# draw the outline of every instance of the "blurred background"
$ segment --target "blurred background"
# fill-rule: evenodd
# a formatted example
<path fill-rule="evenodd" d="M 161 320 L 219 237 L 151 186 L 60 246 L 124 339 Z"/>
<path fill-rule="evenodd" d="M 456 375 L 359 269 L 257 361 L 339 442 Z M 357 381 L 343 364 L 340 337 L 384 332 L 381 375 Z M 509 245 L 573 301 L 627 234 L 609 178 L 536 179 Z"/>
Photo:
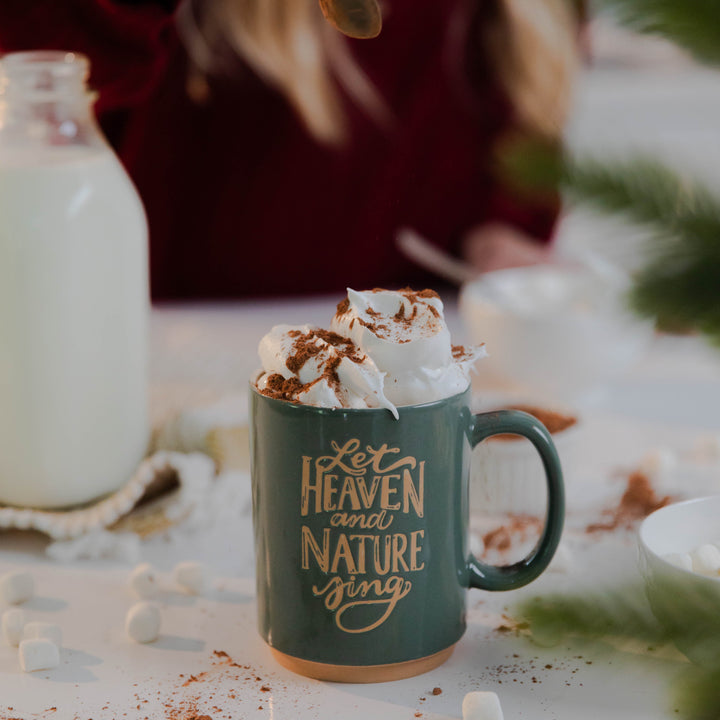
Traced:
<path fill-rule="evenodd" d="M 492 378 L 486 386 L 522 387 L 540 397 L 576 402 L 585 390 L 618 376 L 648 351 L 653 328 L 676 336 L 698 333 L 717 344 L 720 301 L 720 184 L 719 155 L 720 87 L 715 39 L 718 9 L 701 2 L 684 3 L 680 8 L 663 0 L 597 1 L 588 5 L 588 20 L 583 32 L 585 59 L 578 70 L 569 117 L 563 132 L 564 168 L 525 144 L 511 160 L 512 173 L 536 186 L 560 187 L 564 200 L 554 240 L 554 265 L 488 273 L 461 291 L 461 308 L 475 340 L 485 339 L 494 352 L 489 362 Z M 559 357 L 565 358 L 563 374 L 552 371 Z"/>
<path fill-rule="evenodd" d="M 696 60 L 691 53 L 660 34 L 640 33 L 620 22 L 610 3 L 594 2 L 588 28 L 590 59 L 582 68 L 576 87 L 573 108 L 565 133 L 566 143 L 572 152 L 617 160 L 643 153 L 669 164 L 687 176 L 696 178 L 717 194 L 720 190 L 720 74 L 713 63 Z M 619 264 L 637 267 L 643 263 L 641 240 L 646 236 L 638 226 L 582 206 L 566 210 L 557 239 L 560 250 L 572 252 L 572 245 L 583 244 Z M 628 2 L 628 13 L 637 19 L 645 9 L 651 10 L 654 4 Z M 693 7 L 702 8 L 702 3 L 685 3 L 690 14 Z M 664 3 L 655 3 L 656 13 Z"/>

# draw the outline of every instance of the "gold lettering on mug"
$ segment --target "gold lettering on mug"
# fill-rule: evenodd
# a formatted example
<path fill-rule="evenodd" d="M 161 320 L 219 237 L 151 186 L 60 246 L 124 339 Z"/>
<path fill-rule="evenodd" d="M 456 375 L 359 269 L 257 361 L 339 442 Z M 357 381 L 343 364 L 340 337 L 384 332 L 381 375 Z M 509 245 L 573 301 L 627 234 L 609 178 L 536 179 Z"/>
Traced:
<path fill-rule="evenodd" d="M 329 569 L 329 546 L 330 528 L 323 529 L 323 534 L 322 549 L 308 527 L 303 526 L 301 530 L 302 536 L 302 543 L 301 564 L 303 569 L 306 570 L 310 568 L 310 553 L 314 557 L 315 561 L 322 571 L 327 573 Z"/>
<path fill-rule="evenodd" d="M 388 528 L 392 522 L 393 516 L 388 517 L 385 509 L 377 513 L 365 514 L 359 514 L 337 513 L 331 516 L 330 523 L 334 527 L 358 527 L 362 529 L 375 529 L 384 530 Z"/>
<path fill-rule="evenodd" d="M 326 525 L 316 537 L 311 527 L 303 525 L 301 531 L 301 568 L 307 571 L 317 568 L 328 577 L 327 582 L 312 586 L 315 596 L 322 599 L 326 610 L 335 613 L 335 626 L 347 633 L 364 633 L 382 625 L 390 616 L 400 600 L 408 595 L 413 587 L 412 574 L 425 568 L 423 553 L 424 529 L 399 532 L 392 532 L 393 521 L 398 517 L 424 517 L 424 485 L 425 463 L 411 456 L 401 456 L 400 448 L 361 446 L 359 439 L 350 439 L 343 443 L 331 442 L 332 454 L 315 458 L 302 456 L 301 499 L 300 516 L 328 514 Z"/>
<path fill-rule="evenodd" d="M 413 480 L 412 474 L 407 469 L 401 474 L 392 474 L 384 476 L 374 475 L 368 484 L 367 478 L 347 476 L 340 480 L 337 474 L 326 474 L 318 469 L 314 474 L 310 468 L 312 458 L 303 457 L 301 496 L 301 516 L 339 510 L 367 510 L 372 509 L 379 490 L 380 508 L 387 510 L 401 510 L 405 514 L 410 513 L 410 505 L 419 518 L 424 516 L 424 460 L 418 464 L 417 483 Z M 395 497 L 400 492 L 402 501 Z"/>
<path fill-rule="evenodd" d="M 386 621 L 399 601 L 409 593 L 413 583 L 398 576 L 393 576 L 383 580 L 362 581 L 356 584 L 355 577 L 351 577 L 347 582 L 338 577 L 333 577 L 323 588 L 313 587 L 313 594 L 318 597 L 325 595 L 325 606 L 330 610 L 336 612 L 335 620 L 338 628 L 348 633 L 357 634 L 367 632 L 376 628 Z M 382 612 L 378 618 L 366 624 L 362 624 L 357 627 L 351 627 L 346 624 L 345 614 L 353 609 L 368 606 L 378 606 Z"/>

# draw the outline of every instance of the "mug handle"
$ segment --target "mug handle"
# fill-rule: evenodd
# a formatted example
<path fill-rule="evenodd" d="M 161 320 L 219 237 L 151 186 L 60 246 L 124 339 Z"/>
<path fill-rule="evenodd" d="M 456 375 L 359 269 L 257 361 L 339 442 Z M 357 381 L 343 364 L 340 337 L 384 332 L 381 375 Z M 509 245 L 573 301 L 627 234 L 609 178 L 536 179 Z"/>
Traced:
<path fill-rule="evenodd" d="M 524 586 L 538 577 L 550 563 L 559 543 L 563 528 L 565 500 L 561 466 L 554 444 L 546 427 L 531 414 L 515 410 L 504 410 L 472 415 L 469 440 L 473 449 L 483 440 L 494 435 L 509 433 L 522 436 L 530 440 L 540 455 L 545 473 L 548 493 L 547 512 L 543 532 L 536 546 L 522 560 L 506 566 L 487 565 L 471 555 L 468 562 L 470 587 L 494 591 L 510 590 Z"/>

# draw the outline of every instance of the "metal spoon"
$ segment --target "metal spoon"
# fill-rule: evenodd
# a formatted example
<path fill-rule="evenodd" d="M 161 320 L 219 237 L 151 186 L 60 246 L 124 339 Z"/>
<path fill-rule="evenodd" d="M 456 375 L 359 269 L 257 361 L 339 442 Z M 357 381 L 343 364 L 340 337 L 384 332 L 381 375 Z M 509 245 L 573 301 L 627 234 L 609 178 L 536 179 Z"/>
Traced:
<path fill-rule="evenodd" d="M 377 0 L 318 0 L 321 10 L 326 20 L 339 31 L 349 37 L 364 39 L 376 37 L 380 33 L 382 26 L 382 15 Z"/>
<path fill-rule="evenodd" d="M 396 235 L 396 244 L 400 251 L 421 267 L 459 286 L 477 279 L 480 275 L 480 271 L 465 261 L 454 257 L 444 250 L 438 247 L 412 229 L 408 228 L 401 228 Z"/>

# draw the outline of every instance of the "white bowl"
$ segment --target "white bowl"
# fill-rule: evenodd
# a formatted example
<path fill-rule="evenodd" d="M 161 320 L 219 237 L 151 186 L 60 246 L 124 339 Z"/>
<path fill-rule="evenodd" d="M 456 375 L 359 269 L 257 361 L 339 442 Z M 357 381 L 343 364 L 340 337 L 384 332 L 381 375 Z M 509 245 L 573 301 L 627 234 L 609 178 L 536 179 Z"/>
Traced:
<path fill-rule="evenodd" d="M 491 272 L 464 286 L 460 292 L 459 309 L 473 343 L 485 342 L 489 355 L 478 369 L 479 376 L 515 386 L 540 399 L 570 403 L 603 386 L 630 366 L 646 347 L 652 335 L 651 324 L 638 319 L 624 308 L 626 283 L 587 270 L 553 265 L 540 265 Z"/>
<path fill-rule="evenodd" d="M 711 662 L 716 665 L 720 656 L 720 578 L 709 577 L 675 566 L 664 558 L 672 553 L 689 553 L 701 545 L 720 540 L 720 495 L 671 504 L 652 513 L 641 524 L 639 532 L 640 559 L 649 602 L 655 615 L 680 650 L 690 659 L 699 664 Z"/>

